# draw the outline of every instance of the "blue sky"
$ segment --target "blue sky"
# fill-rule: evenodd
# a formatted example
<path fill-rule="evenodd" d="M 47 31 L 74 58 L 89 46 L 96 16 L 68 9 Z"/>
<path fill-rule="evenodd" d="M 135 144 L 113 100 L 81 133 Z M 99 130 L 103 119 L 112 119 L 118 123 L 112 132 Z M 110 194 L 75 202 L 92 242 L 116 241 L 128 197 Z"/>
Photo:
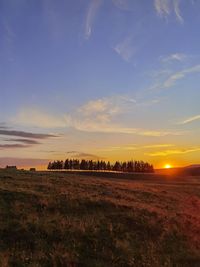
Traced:
<path fill-rule="evenodd" d="M 41 159 L 41 165 L 50 159 L 62 159 L 69 157 L 103 158 L 107 160 L 127 160 L 131 158 L 148 160 L 158 167 L 166 163 L 178 166 L 197 163 L 200 155 L 199 135 L 200 131 L 199 87 L 200 75 L 200 40 L 199 35 L 200 19 L 199 14 L 200 2 L 193 0 L 86 0 L 43 0 L 39 1 L 27 0 L 0 0 L 0 129 L 0 164 L 2 165 L 11 158 L 16 162 L 16 158 L 20 158 L 20 165 L 26 159 Z"/>

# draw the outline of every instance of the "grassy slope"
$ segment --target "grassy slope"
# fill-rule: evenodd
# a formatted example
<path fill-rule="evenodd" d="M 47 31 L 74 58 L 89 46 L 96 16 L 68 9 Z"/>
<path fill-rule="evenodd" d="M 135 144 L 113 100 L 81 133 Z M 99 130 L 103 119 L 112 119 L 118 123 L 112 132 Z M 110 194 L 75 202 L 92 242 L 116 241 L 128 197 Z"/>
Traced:
<path fill-rule="evenodd" d="M 199 177 L 182 179 L 159 177 L 155 178 L 141 175 L 132 181 L 130 180 L 101 178 L 71 173 L 24 172 L 0 171 L 0 266 L 48 266 L 91 267 L 100 266 L 104 267 L 119 266 L 200 266 L 200 181 Z"/>

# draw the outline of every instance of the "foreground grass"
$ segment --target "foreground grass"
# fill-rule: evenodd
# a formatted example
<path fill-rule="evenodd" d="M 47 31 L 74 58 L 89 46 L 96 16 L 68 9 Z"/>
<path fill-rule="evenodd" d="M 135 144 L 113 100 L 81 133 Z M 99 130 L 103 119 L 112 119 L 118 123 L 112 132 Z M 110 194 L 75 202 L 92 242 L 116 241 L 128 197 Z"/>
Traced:
<path fill-rule="evenodd" d="M 140 175 L 134 180 L 115 179 L 105 178 L 92 177 L 87 174 L 85 176 L 73 173 L 29 172 L 0 171 L 0 266 L 11 266 L 15 267 L 30 266 L 36 266 L 103 267 L 118 266 L 122 267 L 135 266 L 200 266 L 200 178 L 188 178 L 182 179 L 173 177 L 169 178 L 146 176 Z"/>

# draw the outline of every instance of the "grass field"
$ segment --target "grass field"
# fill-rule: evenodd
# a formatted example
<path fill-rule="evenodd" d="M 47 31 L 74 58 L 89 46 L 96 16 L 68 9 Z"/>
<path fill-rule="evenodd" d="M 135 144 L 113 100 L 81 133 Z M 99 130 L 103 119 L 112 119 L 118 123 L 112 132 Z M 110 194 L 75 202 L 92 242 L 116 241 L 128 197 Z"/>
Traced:
<path fill-rule="evenodd" d="M 183 177 L 135 174 L 128 174 L 80 173 L 8 171 L 0 170 L 0 266 L 4 267 L 9 266 L 17 267 L 30 266 L 104 267 L 118 266 L 122 267 L 135 266 L 200 266 L 200 177 Z"/>

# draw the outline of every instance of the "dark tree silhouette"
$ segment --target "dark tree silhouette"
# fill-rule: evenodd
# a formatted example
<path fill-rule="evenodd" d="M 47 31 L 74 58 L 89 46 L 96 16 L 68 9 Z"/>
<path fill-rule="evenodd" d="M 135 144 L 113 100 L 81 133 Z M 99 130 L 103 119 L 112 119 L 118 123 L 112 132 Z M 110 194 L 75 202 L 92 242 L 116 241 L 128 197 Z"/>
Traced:
<path fill-rule="evenodd" d="M 154 171 L 153 165 L 149 164 L 148 162 L 138 161 L 127 161 L 121 162 L 117 161 L 113 164 L 112 164 L 108 161 L 109 162 L 103 161 L 99 161 L 87 160 L 83 159 L 80 161 L 77 159 L 67 159 L 63 162 L 62 160 L 52 161 L 54 162 L 49 162 L 47 169 L 52 170 L 57 170 L 61 169 L 70 170 L 96 170 L 103 171 L 107 170 L 108 171 L 129 172 L 153 173 Z"/>

